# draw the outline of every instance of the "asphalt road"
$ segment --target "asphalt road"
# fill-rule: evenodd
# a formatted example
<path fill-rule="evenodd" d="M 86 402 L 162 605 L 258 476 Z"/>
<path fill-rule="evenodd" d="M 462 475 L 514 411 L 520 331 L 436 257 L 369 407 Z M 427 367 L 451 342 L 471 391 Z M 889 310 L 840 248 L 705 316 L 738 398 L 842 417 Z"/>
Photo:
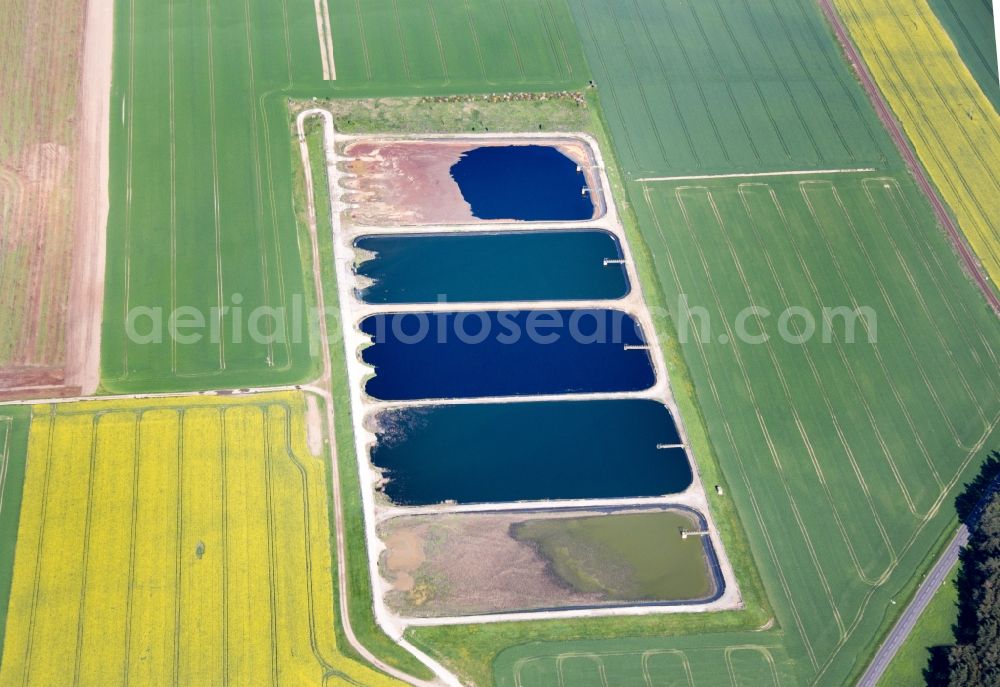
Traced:
<path fill-rule="evenodd" d="M 874 687 L 909 634 L 934 595 L 944 582 L 959 559 L 959 552 L 969 539 L 969 529 L 963 524 L 959 528 L 957 533 L 921 584 L 916 594 L 881 646 L 867 669 L 857 683 L 857 687 Z"/>

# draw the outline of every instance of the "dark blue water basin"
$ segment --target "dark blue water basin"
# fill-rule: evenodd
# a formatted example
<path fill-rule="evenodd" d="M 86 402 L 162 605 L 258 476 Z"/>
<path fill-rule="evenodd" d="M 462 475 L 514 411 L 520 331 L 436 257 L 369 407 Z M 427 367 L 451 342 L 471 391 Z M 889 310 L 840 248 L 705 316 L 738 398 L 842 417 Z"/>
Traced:
<path fill-rule="evenodd" d="M 648 350 L 625 348 L 646 343 L 634 318 L 620 311 L 607 309 L 579 310 L 554 310 L 384 314 L 371 316 L 362 321 L 360 329 L 376 342 L 362 351 L 362 360 L 375 367 L 375 376 L 368 380 L 364 389 L 372 397 L 384 400 L 509 396 L 582 392 L 611 392 L 634 391 L 650 387 L 656 379 Z"/>
<path fill-rule="evenodd" d="M 534 145 L 512 145 L 508 146 L 485 146 L 466 151 L 451 168 L 451 173 L 475 217 L 486 220 L 563 221 L 591 219 L 594 214 L 594 206 L 589 193 L 582 193 L 587 185 L 585 175 L 577 170 L 578 164 L 554 147 Z"/>
<path fill-rule="evenodd" d="M 634 400 L 475 404 L 399 409 L 382 412 L 372 421 L 378 440 L 371 453 L 372 464 L 383 470 L 387 480 L 383 489 L 388 498 L 399 505 L 425 505 L 449 501 L 471 503 L 555 499 L 648 497 L 681 492 L 692 483 L 692 471 L 683 448 L 656 448 L 681 442 L 672 417 L 666 406 L 654 401 Z"/>
<path fill-rule="evenodd" d="M 355 241 L 356 248 L 374 253 L 374 257 L 360 264 L 355 272 L 372 282 L 359 291 L 359 296 L 368 303 L 418 303 L 446 301 L 459 302 L 529 300 L 614 299 L 626 295 L 630 286 L 623 264 L 604 264 L 605 259 L 622 259 L 621 247 L 615 236 L 605 230 L 584 231 L 561 231 L 372 236 L 362 237 Z"/>

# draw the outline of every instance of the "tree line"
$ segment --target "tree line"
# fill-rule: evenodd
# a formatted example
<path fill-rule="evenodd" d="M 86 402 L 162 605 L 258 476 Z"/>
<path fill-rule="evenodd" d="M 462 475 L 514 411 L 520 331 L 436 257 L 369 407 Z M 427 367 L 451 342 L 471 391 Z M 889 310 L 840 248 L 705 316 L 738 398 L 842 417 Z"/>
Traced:
<path fill-rule="evenodd" d="M 994 451 L 985 463 L 979 475 L 955 501 L 960 519 L 970 528 L 970 539 L 960 556 L 960 569 L 956 583 L 958 591 L 958 614 L 954 629 L 954 644 L 930 648 L 930 658 L 924 674 L 928 687 L 994 687 L 1000 684 L 1000 452 Z"/>

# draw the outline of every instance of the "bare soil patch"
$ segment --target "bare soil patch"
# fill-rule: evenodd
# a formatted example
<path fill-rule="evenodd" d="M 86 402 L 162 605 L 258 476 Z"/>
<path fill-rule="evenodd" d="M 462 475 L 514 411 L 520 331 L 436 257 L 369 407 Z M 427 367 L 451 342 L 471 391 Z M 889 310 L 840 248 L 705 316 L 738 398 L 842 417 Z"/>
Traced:
<path fill-rule="evenodd" d="M 4 60 L 0 66 L 0 122 L 0 245 L 0 394 L 6 397 L 90 393 L 96 388 L 99 360 L 96 346 L 103 292 L 104 223 L 107 209 L 107 139 L 113 1 L 109 0 L 56 0 L 50 4 L 16 0 L 5 6 Z"/>
<path fill-rule="evenodd" d="M 420 142 L 394 143 L 360 142 L 346 146 L 345 155 L 352 158 L 343 170 L 351 175 L 341 181 L 348 190 L 344 201 L 353 205 L 347 212 L 351 221 L 357 224 L 383 225 L 402 224 L 457 224 L 474 220 L 469 204 L 463 198 L 459 188 L 450 175 L 449 169 L 459 160 L 462 153 L 474 147 L 468 144 L 447 144 Z"/>
<path fill-rule="evenodd" d="M 517 522 L 546 515 L 516 514 L 471 514 L 396 518 L 384 525 L 383 539 L 388 547 L 380 562 L 382 573 L 394 587 L 386 596 L 386 603 L 399 614 L 419 617 L 461 615 L 600 603 L 600 595 L 575 593 L 549 574 L 547 563 L 532 547 L 517 541 L 509 535 L 510 526 Z"/>
<path fill-rule="evenodd" d="M 527 144 L 553 146 L 582 166 L 591 189 L 598 186 L 591 169 L 588 152 L 582 143 L 560 139 L 522 139 L 512 138 L 473 140 L 416 140 L 412 141 L 365 139 L 346 144 L 342 154 L 350 160 L 340 164 L 346 174 L 341 183 L 346 190 L 343 200 L 351 206 L 346 212 L 348 220 L 355 224 L 377 226 L 484 223 L 490 222 L 475 217 L 450 173 L 451 168 L 465 152 L 479 147 Z"/>
<path fill-rule="evenodd" d="M 707 598 L 698 586 L 699 578 L 683 577 L 707 564 L 699 538 L 682 539 L 676 525 L 688 530 L 698 528 L 690 514 L 670 507 L 643 509 L 625 509 L 611 513 L 595 510 L 463 513 L 396 517 L 383 524 L 378 531 L 386 546 L 379 563 L 382 574 L 392 587 L 385 597 L 387 605 L 401 615 L 413 617 L 437 617 L 635 603 L 639 598 L 649 602 Z M 615 551 L 633 551 L 619 558 L 600 542 L 600 531 L 613 532 L 629 530 L 625 547 L 615 533 Z M 581 539 L 580 523 L 587 523 L 585 537 Z M 542 536 L 523 536 L 525 528 Z M 580 544 L 587 548 L 581 557 Z"/>
<path fill-rule="evenodd" d="M 322 452 L 323 442 L 323 438 L 322 419 L 317 400 L 314 395 L 308 394 L 305 396 L 307 405 L 306 412 L 307 444 L 311 454 L 314 456 L 320 456 Z"/>

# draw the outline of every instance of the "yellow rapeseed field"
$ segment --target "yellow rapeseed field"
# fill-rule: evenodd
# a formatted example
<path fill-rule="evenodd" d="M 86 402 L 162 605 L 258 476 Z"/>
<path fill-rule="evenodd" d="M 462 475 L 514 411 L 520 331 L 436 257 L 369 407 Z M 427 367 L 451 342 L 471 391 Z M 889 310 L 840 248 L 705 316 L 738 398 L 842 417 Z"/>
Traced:
<path fill-rule="evenodd" d="M 128 402 L 97 402 L 37 406 L 33 416 L 0 681 L 0 685 L 266 685 L 395 685 L 400 684 L 339 653 L 334 627 L 334 597 L 325 461 L 311 456 L 305 445 L 304 402 L 300 394 L 284 393 L 243 398 L 168 399 Z"/>
<path fill-rule="evenodd" d="M 845 21 L 874 78 L 903 127 L 931 178 L 954 213 L 961 227 L 994 283 L 1000 283 L 1000 118 L 965 65 L 947 33 L 925 0 L 835 0 Z"/>

